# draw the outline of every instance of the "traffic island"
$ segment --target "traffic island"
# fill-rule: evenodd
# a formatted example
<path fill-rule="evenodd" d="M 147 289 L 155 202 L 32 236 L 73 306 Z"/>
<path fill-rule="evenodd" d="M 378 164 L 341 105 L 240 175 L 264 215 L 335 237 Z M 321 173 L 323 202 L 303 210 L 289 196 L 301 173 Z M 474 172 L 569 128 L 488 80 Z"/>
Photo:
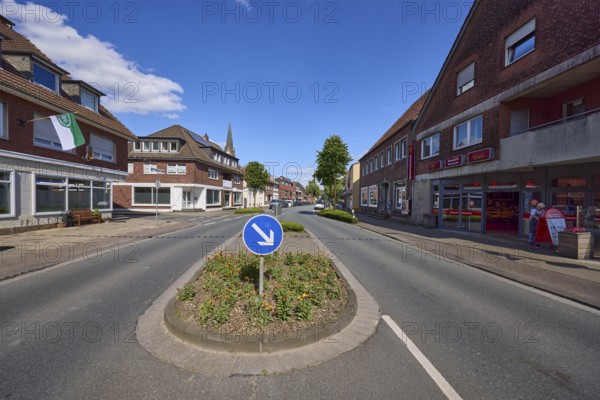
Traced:
<path fill-rule="evenodd" d="M 220 252 L 238 252 L 243 246 L 241 237 L 233 238 L 194 265 L 183 276 L 161 295 L 138 321 L 137 337 L 140 344 L 156 357 L 166 362 L 209 376 L 256 375 L 283 373 L 316 365 L 334 358 L 361 345 L 375 332 L 380 316 L 378 305 L 372 297 L 339 260 L 315 237 L 311 233 L 286 237 L 283 241 L 280 251 L 291 249 L 322 254 L 328 259 L 347 289 L 348 295 L 346 307 L 332 320 L 318 326 L 308 326 L 303 329 L 275 334 L 266 331 L 258 335 L 250 335 L 226 333 L 188 325 L 177 314 L 175 307 L 179 290 L 197 279 L 203 272 L 207 259 Z"/>

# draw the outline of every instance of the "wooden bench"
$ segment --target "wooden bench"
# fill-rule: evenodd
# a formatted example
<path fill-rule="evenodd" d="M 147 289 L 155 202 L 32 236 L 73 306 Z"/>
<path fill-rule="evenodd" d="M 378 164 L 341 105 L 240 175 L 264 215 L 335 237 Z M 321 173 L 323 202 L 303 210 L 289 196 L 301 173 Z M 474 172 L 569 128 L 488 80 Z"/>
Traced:
<path fill-rule="evenodd" d="M 71 214 L 73 218 L 73 223 L 75 224 L 76 222 L 77 226 L 80 226 L 82 222 L 84 223 L 88 222 L 90 223 L 97 222 L 97 218 L 93 215 L 92 211 L 88 209 L 77 209 L 75 210 L 71 210 L 69 211 Z"/>

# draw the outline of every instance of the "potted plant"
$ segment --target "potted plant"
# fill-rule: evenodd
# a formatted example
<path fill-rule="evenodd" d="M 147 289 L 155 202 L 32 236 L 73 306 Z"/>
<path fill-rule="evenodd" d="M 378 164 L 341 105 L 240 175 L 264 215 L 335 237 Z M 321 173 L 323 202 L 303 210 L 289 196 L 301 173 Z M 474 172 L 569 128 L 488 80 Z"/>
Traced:
<path fill-rule="evenodd" d="M 574 227 L 572 228 L 568 228 L 558 233 L 559 240 L 558 241 L 558 246 L 559 254 L 566 257 L 577 259 L 589 259 L 592 257 L 594 246 L 592 232 L 586 232 L 585 228 Z"/>
<path fill-rule="evenodd" d="M 98 208 L 95 208 L 93 211 L 93 217 L 95 221 L 99 223 L 102 222 L 102 215 Z"/>

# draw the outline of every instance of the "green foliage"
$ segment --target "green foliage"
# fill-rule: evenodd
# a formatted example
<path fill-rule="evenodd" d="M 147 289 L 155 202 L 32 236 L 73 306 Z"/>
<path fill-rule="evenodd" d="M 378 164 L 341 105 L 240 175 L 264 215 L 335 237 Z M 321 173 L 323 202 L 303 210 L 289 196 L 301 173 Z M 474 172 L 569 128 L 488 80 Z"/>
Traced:
<path fill-rule="evenodd" d="M 350 214 L 344 211 L 340 210 L 322 210 L 317 214 L 324 217 L 341 221 L 351 223 L 358 223 L 358 218 L 354 217 Z"/>
<path fill-rule="evenodd" d="M 295 222 L 285 221 L 280 221 L 281 224 L 284 232 L 303 232 L 304 230 L 304 226 L 300 224 Z"/>
<path fill-rule="evenodd" d="M 102 215 L 98 208 L 95 208 L 93 211 L 93 216 L 96 220 L 100 221 L 102 217 Z"/>
<path fill-rule="evenodd" d="M 331 300 L 339 298 L 342 285 L 327 258 L 305 253 L 295 254 L 291 253 L 283 254 L 275 252 L 265 257 L 264 292 L 262 296 L 258 296 L 259 257 L 245 252 L 234 254 L 226 254 L 219 252 L 206 261 L 202 279 L 203 298 L 198 301 L 198 318 L 201 322 L 212 325 L 221 325 L 227 322 L 234 307 L 245 311 L 250 322 L 256 326 L 263 328 L 273 320 L 288 321 L 295 319 L 306 321 L 312 321 L 315 308 L 320 306 Z M 180 291 L 181 296 L 188 298 L 187 292 L 193 293 L 192 300 L 197 294 L 186 287 Z"/>
<path fill-rule="evenodd" d="M 314 178 L 313 180 L 309 181 L 306 187 L 306 192 L 309 196 L 314 198 L 316 199 L 321 197 L 321 189 Z"/>
<path fill-rule="evenodd" d="M 313 316 L 313 306 L 310 300 L 304 298 L 299 300 L 296 306 L 296 314 L 299 320 L 307 321 L 311 321 Z"/>
<path fill-rule="evenodd" d="M 343 142 L 339 135 L 333 135 L 325 140 L 322 150 L 317 152 L 317 158 L 316 162 L 317 166 L 313 176 L 324 186 L 337 187 L 337 182 L 344 176 L 347 171 L 347 165 L 352 159 L 350 156 L 347 144 Z M 332 190 L 334 197 L 334 203 L 337 202 L 336 190 Z"/>
<path fill-rule="evenodd" d="M 288 321 L 292 316 L 292 295 L 288 290 L 284 288 L 279 288 L 275 293 L 276 309 L 276 313 L 278 318 L 283 321 Z"/>
<path fill-rule="evenodd" d="M 176 296 L 178 300 L 183 301 L 192 301 L 195 296 L 196 296 L 196 292 L 194 286 L 191 284 L 187 285 L 181 289 L 179 289 L 177 296 Z"/>
<path fill-rule="evenodd" d="M 246 214 L 263 213 L 264 211 L 260 208 L 247 208 L 243 209 L 239 209 L 234 211 L 234 214 Z"/>

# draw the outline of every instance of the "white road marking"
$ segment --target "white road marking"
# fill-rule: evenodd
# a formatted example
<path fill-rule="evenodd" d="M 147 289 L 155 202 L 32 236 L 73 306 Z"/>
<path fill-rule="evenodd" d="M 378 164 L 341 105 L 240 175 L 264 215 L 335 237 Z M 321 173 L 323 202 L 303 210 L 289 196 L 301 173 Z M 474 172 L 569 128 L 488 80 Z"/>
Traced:
<path fill-rule="evenodd" d="M 206 226 L 210 225 L 215 224 L 214 220 L 213 222 L 209 222 L 204 224 Z"/>
<path fill-rule="evenodd" d="M 411 353 L 426 371 L 446 396 L 448 399 L 455 400 L 462 399 L 446 380 L 433 365 L 392 319 L 387 315 L 383 315 L 382 318 L 406 346 Z"/>
<path fill-rule="evenodd" d="M 232 219 L 230 218 L 226 219 L 224 219 L 223 222 L 229 221 Z"/>
<path fill-rule="evenodd" d="M 197 220 L 199 218 L 193 218 L 191 219 L 186 220 L 189 222 Z"/>

